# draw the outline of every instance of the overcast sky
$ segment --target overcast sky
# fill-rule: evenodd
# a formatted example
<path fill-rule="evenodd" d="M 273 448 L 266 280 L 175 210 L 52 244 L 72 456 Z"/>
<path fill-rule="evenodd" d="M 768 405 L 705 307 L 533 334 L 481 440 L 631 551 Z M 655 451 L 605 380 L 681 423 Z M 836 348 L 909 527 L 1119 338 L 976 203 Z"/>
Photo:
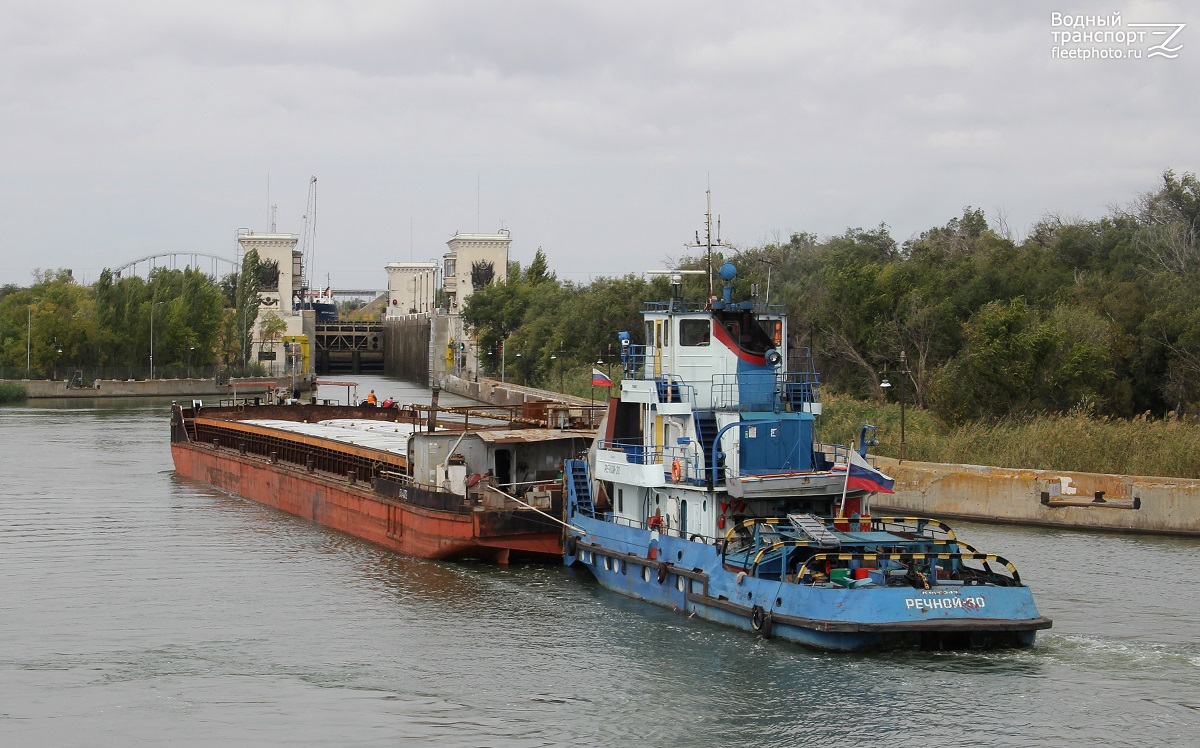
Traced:
<path fill-rule="evenodd" d="M 540 245 L 560 278 L 578 281 L 663 267 L 701 228 L 709 184 L 725 241 L 747 248 L 801 231 L 826 236 L 886 222 L 899 242 L 959 215 L 967 204 L 1004 216 L 1018 238 L 1045 212 L 1092 219 L 1154 187 L 1163 169 L 1199 170 L 1200 5 L 1180 1 L 1103 4 L 979 2 L 625 2 L 417 1 L 355 2 L 32 2 L 0 0 L 0 283 L 30 284 L 34 268 L 72 268 L 78 280 L 92 283 L 102 269 L 157 252 L 200 252 L 233 257 L 239 228 L 267 231 L 274 202 L 279 232 L 302 233 L 310 175 L 318 177 L 314 277 L 338 287 L 384 287 L 386 262 L 437 259 L 454 232 L 511 230 L 513 259 L 526 264 Z M 1067 44 L 1063 50 L 1140 50 L 1143 59 L 1062 59 L 1053 57 L 1052 14 L 1094 12 L 1101 7 L 1123 22 L 1189 24 L 1169 43 L 1177 57 L 1145 56 L 1161 36 L 1136 43 Z"/>

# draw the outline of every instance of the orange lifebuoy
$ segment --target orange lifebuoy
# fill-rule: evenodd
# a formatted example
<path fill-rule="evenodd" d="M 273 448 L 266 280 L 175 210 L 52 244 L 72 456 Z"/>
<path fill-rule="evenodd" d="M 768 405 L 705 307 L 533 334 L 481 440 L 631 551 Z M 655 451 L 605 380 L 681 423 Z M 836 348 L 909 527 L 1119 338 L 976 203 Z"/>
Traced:
<path fill-rule="evenodd" d="M 682 477 L 682 468 L 680 463 L 677 459 L 673 461 L 671 468 L 671 475 L 673 482 L 677 483 L 681 481 Z"/>

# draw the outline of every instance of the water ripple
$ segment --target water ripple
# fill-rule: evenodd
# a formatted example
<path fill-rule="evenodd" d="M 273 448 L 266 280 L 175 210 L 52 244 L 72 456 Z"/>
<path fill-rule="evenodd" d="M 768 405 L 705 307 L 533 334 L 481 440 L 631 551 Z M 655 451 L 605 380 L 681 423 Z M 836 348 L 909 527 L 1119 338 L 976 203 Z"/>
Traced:
<path fill-rule="evenodd" d="M 1034 648 L 1020 651 L 851 655 L 820 653 L 696 620 L 608 593 L 579 571 L 552 566 L 498 567 L 411 560 L 304 520 L 173 476 L 162 404 L 127 404 L 110 408 L 9 407 L 0 410 L 0 448 L 10 465 L 56 465 L 55 471 L 16 469 L 0 490 L 0 740 L 7 744 L 215 744 L 507 746 L 870 746 L 902 741 L 980 746 L 1192 745 L 1199 727 L 1200 601 L 1179 594 L 1179 581 L 1200 573 L 1196 541 L 966 525 L 959 534 L 1014 561 L 1035 587 L 1040 607 L 1057 621 Z M 1101 558 L 1122 558 L 1120 573 L 1095 568 Z"/>

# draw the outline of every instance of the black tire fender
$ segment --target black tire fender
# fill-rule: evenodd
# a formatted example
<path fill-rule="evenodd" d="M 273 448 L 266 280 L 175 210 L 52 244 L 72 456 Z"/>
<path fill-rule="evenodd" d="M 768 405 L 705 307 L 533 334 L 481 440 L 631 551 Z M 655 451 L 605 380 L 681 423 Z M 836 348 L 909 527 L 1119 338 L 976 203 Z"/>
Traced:
<path fill-rule="evenodd" d="M 663 584 L 665 582 L 668 575 L 668 567 L 666 562 L 662 562 L 658 565 L 657 574 L 657 580 L 659 584 Z"/>
<path fill-rule="evenodd" d="M 750 620 L 752 629 L 760 634 L 765 638 L 771 638 L 772 634 L 773 616 L 771 612 L 765 611 L 760 605 L 754 605 L 751 610 Z"/>
<path fill-rule="evenodd" d="M 578 548 L 578 541 L 576 537 L 572 535 L 569 535 L 565 543 L 565 547 L 566 555 L 573 557 L 577 556 Z"/>

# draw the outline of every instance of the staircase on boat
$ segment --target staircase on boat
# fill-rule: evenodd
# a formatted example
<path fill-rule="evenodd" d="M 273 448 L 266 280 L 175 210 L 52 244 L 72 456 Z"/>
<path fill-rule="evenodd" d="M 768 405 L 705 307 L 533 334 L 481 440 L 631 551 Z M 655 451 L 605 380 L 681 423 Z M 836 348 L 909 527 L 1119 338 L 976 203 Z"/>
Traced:
<path fill-rule="evenodd" d="M 716 417 L 714 411 L 697 411 L 694 415 L 696 430 L 706 465 L 712 460 L 714 441 L 718 432 Z M 705 472 L 705 478 L 712 478 L 714 486 L 724 483 L 725 478 L 723 466 L 717 464 L 715 474 L 711 464 Z"/>
<path fill-rule="evenodd" d="M 586 460 L 565 460 L 564 465 L 565 481 L 569 499 L 573 500 L 581 513 L 591 516 L 595 515 L 595 509 L 591 494 Z"/>

